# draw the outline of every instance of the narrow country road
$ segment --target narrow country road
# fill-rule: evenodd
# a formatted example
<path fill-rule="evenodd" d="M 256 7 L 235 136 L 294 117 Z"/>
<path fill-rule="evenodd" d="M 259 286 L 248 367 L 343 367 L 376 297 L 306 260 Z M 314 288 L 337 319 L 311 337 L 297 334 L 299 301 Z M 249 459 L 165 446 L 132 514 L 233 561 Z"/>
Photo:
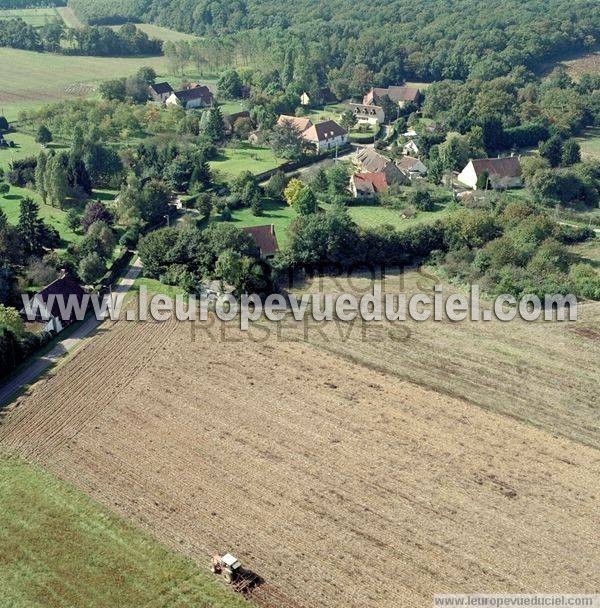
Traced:
<path fill-rule="evenodd" d="M 34 382 L 37 378 L 66 354 L 73 350 L 91 333 L 103 322 L 91 315 L 70 335 L 59 342 L 46 354 L 35 359 L 16 375 L 10 377 L 4 384 L 0 385 L 0 406 L 5 405 L 22 389 Z M 126 273 L 113 291 L 114 294 L 127 293 L 140 273 L 142 266 L 138 257 L 129 267 Z"/>

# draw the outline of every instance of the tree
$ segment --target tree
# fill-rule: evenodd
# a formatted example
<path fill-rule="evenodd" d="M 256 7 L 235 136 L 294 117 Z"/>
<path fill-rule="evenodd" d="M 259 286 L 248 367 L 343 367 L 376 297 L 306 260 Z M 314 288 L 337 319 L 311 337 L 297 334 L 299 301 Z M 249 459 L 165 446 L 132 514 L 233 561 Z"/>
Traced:
<path fill-rule="evenodd" d="M 220 95 L 227 99 L 231 99 L 240 98 L 242 95 L 242 82 L 237 71 L 233 70 L 227 70 L 221 77 L 218 82 L 218 90 Z"/>
<path fill-rule="evenodd" d="M 274 152 L 278 157 L 296 161 L 300 159 L 304 155 L 305 147 L 305 143 L 301 136 L 300 132 L 290 121 L 285 121 L 274 127 L 269 137 L 269 142 Z"/>
<path fill-rule="evenodd" d="M 267 183 L 265 187 L 265 191 L 267 195 L 274 199 L 282 199 L 284 191 L 286 184 L 286 178 L 284 172 L 278 169 L 271 177 Z"/>
<path fill-rule="evenodd" d="M 171 193 L 168 187 L 162 182 L 158 180 L 151 180 L 143 186 L 140 204 L 140 214 L 141 218 L 150 224 L 155 224 L 160 222 L 164 222 L 165 216 L 169 214 L 170 208 Z"/>
<path fill-rule="evenodd" d="M 551 167 L 558 167 L 561 163 L 563 151 L 563 144 L 562 139 L 559 135 L 555 135 L 546 141 L 539 144 L 539 152 L 541 157 L 547 159 Z"/>
<path fill-rule="evenodd" d="M 22 338 L 25 333 L 25 328 L 24 323 L 17 309 L 6 306 L 0 303 L 0 328 L 4 328 L 10 331 L 18 338 Z"/>
<path fill-rule="evenodd" d="M 36 202 L 28 197 L 24 197 L 20 203 L 20 211 L 17 229 L 21 239 L 24 254 L 27 257 L 41 253 L 44 245 L 43 238 L 43 223 L 38 216 L 39 208 Z"/>
<path fill-rule="evenodd" d="M 204 129 L 204 134 L 212 142 L 220 141 L 224 137 L 225 129 L 223 118 L 220 109 L 218 108 L 213 108 L 207 111 L 207 115 L 208 115 Z"/>
<path fill-rule="evenodd" d="M 284 190 L 284 197 L 288 205 L 294 206 L 300 193 L 304 187 L 303 182 L 296 178 L 292 178 L 288 183 Z"/>
<path fill-rule="evenodd" d="M 66 223 L 67 221 L 67 226 L 70 230 L 74 232 L 78 231 L 81 227 L 81 217 L 79 213 L 76 209 L 72 208 L 67 212 L 67 216 Z"/>
<path fill-rule="evenodd" d="M 103 222 L 109 226 L 113 224 L 113 214 L 106 208 L 105 204 L 98 200 L 88 201 L 85 207 L 83 215 L 81 219 L 81 226 L 84 232 L 87 233 L 90 227 L 97 222 Z"/>
<path fill-rule="evenodd" d="M 9 124 L 7 120 L 4 116 L 0 116 L 0 132 L 9 130 Z"/>
<path fill-rule="evenodd" d="M 36 134 L 35 141 L 43 146 L 44 146 L 51 142 L 53 139 L 52 133 L 50 131 L 46 126 L 42 124 L 39 127 Z"/>
<path fill-rule="evenodd" d="M 318 203 L 315 194 L 308 186 L 304 186 L 297 196 L 293 206 L 300 215 L 308 215 L 316 213 L 318 209 Z"/>
<path fill-rule="evenodd" d="M 65 153 L 60 153 L 49 158 L 47 162 L 45 186 L 47 191 L 47 196 L 50 200 L 52 206 L 56 205 L 62 208 L 70 190 L 67 173 L 68 158 Z"/>
<path fill-rule="evenodd" d="M 561 166 L 571 166 L 581 162 L 581 151 L 579 143 L 575 139 L 570 139 L 565 141 L 563 145 L 561 160 Z"/>
<path fill-rule="evenodd" d="M 352 110 L 346 110 L 341 114 L 340 119 L 340 125 L 347 130 L 351 129 L 357 122 L 357 118 Z"/>
<path fill-rule="evenodd" d="M 98 281 L 104 274 L 106 270 L 105 263 L 97 252 L 91 252 L 81 259 L 78 269 L 80 278 L 84 284 L 91 285 Z"/>
<path fill-rule="evenodd" d="M 47 161 L 47 157 L 45 152 L 41 151 L 38 157 L 35 172 L 35 181 L 36 189 L 42 199 L 43 203 L 46 204 L 47 200 L 46 178 Z"/>
<path fill-rule="evenodd" d="M 466 138 L 457 134 L 452 134 L 447 137 L 446 141 L 439 145 L 439 156 L 446 170 L 462 170 L 468 162 L 469 154 L 469 145 Z"/>
<path fill-rule="evenodd" d="M 432 196 L 427 190 L 423 189 L 418 189 L 410 193 L 409 198 L 409 203 L 417 209 L 421 211 L 433 211 L 435 208 L 435 202 Z"/>
<path fill-rule="evenodd" d="M 4 182 L 0 182 L 0 196 L 5 196 L 10 190 L 10 186 L 8 183 Z"/>

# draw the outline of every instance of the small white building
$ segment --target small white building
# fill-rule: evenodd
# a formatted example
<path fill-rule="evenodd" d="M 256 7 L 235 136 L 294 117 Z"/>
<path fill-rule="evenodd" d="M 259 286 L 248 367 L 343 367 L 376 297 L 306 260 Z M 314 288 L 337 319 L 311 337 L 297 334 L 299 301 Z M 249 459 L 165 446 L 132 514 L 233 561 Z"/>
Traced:
<path fill-rule="evenodd" d="M 304 140 L 313 145 L 318 152 L 326 151 L 344 146 L 348 140 L 348 136 L 347 131 L 333 120 L 327 120 L 311 126 L 300 135 Z"/>
<path fill-rule="evenodd" d="M 404 144 L 402 151 L 403 155 L 417 157 L 420 153 L 419 148 L 415 141 L 411 139 L 411 140 Z"/>
<path fill-rule="evenodd" d="M 151 97 L 154 101 L 159 103 L 164 104 L 174 91 L 170 84 L 166 82 L 161 82 L 159 83 L 154 83 L 149 86 L 149 93 Z"/>
<path fill-rule="evenodd" d="M 456 178 L 458 182 L 474 190 L 478 188 L 481 180 L 486 179 L 485 188 L 502 189 L 518 188 L 522 186 L 521 166 L 519 158 L 515 156 L 500 158 L 472 159 L 465 167 Z"/>

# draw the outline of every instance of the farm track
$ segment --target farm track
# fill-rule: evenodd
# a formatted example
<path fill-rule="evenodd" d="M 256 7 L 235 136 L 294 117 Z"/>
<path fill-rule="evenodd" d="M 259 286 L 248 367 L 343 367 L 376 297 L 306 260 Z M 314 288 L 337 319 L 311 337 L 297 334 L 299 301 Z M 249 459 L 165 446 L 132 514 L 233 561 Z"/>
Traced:
<path fill-rule="evenodd" d="M 119 322 L 103 326 L 103 333 L 7 413 L 0 430 L 0 449 L 20 454 L 42 464 L 206 568 L 212 552 L 231 550 L 267 582 L 252 597 L 263 608 L 388 608 L 429 606 L 434 592 L 499 591 L 593 591 L 599 588 L 597 518 L 600 464 L 598 451 L 451 397 L 441 395 L 303 343 L 268 340 L 258 344 L 235 329 L 228 329 L 229 341 L 208 340 L 200 331 L 192 343 L 188 324 L 140 324 Z M 421 351 L 407 344 L 391 358 L 392 348 L 377 333 L 378 343 L 362 345 L 371 358 L 378 348 L 381 362 L 415 368 L 423 365 L 426 348 L 436 348 L 436 341 L 424 334 Z M 460 365 L 475 365 L 479 375 L 487 370 L 468 336 L 458 362 L 437 352 L 433 370 L 446 370 L 445 382 L 465 384 Z M 512 378 L 509 367 L 500 365 L 492 379 L 481 378 L 487 396 L 508 391 L 495 382 L 510 383 L 510 390 L 523 390 L 525 380 Z M 348 342 L 346 356 L 358 345 Z M 577 399 L 586 399 L 585 387 Z"/>

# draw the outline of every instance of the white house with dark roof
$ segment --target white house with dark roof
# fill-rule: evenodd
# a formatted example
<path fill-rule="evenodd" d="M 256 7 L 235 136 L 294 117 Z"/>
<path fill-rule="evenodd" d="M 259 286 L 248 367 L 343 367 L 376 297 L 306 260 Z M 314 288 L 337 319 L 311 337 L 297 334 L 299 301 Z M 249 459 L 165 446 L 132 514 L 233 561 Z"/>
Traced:
<path fill-rule="evenodd" d="M 189 88 L 171 93 L 165 102 L 167 106 L 176 105 L 186 109 L 190 109 L 208 107 L 212 106 L 214 99 L 212 94 L 208 87 L 199 85 L 194 85 Z"/>
<path fill-rule="evenodd" d="M 495 189 L 502 189 L 517 188 L 522 186 L 522 177 L 521 166 L 519 158 L 515 156 L 498 158 L 475 159 L 471 160 L 456 178 L 458 182 L 474 190 L 476 190 L 481 179 L 486 178 L 486 187 L 491 187 Z"/>
<path fill-rule="evenodd" d="M 166 82 L 161 82 L 149 85 L 148 89 L 151 98 L 155 101 L 164 104 L 170 96 L 174 91 L 170 84 Z"/>
<path fill-rule="evenodd" d="M 375 105 L 362 104 L 350 103 L 348 108 L 352 111 L 358 122 L 373 124 L 381 124 L 385 122 L 385 113 L 382 107 Z"/>
<path fill-rule="evenodd" d="M 306 129 L 301 135 L 304 140 L 313 145 L 318 152 L 325 151 L 344 146 L 348 140 L 348 136 L 347 131 L 333 120 L 327 120 L 313 125 Z"/>

